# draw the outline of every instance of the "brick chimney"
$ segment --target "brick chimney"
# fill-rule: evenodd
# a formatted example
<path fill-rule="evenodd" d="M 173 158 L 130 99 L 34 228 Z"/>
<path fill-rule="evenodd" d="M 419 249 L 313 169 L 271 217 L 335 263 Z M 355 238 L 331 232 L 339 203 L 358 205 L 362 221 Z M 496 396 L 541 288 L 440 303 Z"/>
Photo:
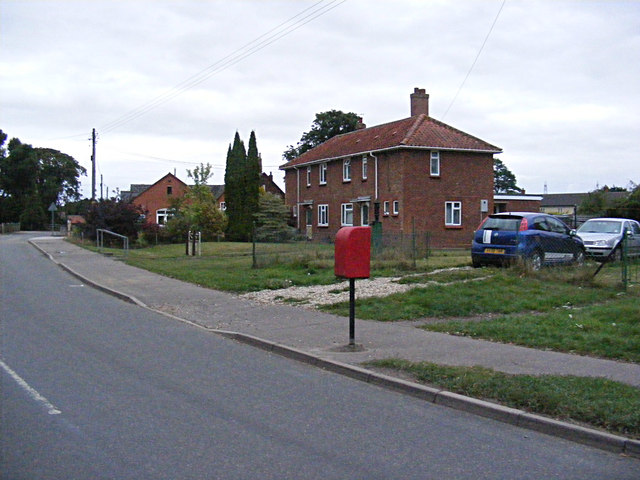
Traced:
<path fill-rule="evenodd" d="M 361 117 L 357 117 L 356 131 L 357 130 L 358 130 L 366 128 L 366 124 L 363 123 L 363 118 Z"/>
<path fill-rule="evenodd" d="M 425 89 L 421 89 L 416 87 L 413 92 L 410 96 L 411 104 L 411 116 L 422 114 L 429 115 L 429 94 L 425 94 Z"/>

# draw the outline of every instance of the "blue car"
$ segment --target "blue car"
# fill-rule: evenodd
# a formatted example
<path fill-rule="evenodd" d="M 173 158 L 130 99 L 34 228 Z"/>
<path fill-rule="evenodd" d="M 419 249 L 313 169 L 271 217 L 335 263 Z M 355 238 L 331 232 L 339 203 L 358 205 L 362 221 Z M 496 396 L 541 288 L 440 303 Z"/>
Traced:
<path fill-rule="evenodd" d="M 472 244 L 472 263 L 474 267 L 491 264 L 508 265 L 520 260 L 533 270 L 538 270 L 544 265 L 577 263 L 582 264 L 585 258 L 585 248 L 582 240 L 563 222 L 552 215 L 530 212 L 507 212 L 489 215 L 474 233 Z"/>

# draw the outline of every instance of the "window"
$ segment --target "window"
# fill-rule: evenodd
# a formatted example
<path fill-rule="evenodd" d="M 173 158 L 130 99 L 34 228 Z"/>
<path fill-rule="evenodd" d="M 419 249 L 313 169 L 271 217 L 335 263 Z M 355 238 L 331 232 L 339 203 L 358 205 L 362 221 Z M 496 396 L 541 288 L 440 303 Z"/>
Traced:
<path fill-rule="evenodd" d="M 321 163 L 319 167 L 319 184 L 324 185 L 327 183 L 327 163 Z"/>
<path fill-rule="evenodd" d="M 383 214 L 384 216 L 388 216 L 390 212 L 389 206 L 389 201 L 384 201 L 383 206 Z"/>
<path fill-rule="evenodd" d="M 293 207 L 292 205 L 292 216 L 293 218 L 297 218 L 298 214 L 298 205 L 294 205 Z"/>
<path fill-rule="evenodd" d="M 457 201 L 452 202 L 445 202 L 445 225 L 450 226 L 461 226 L 461 202 Z"/>
<path fill-rule="evenodd" d="M 351 160 L 346 158 L 343 162 L 343 181 L 348 183 L 351 179 Z"/>
<path fill-rule="evenodd" d="M 341 204 L 341 222 L 342 226 L 353 226 L 353 206 L 351 203 Z"/>
<path fill-rule="evenodd" d="M 167 195 L 170 196 L 172 195 L 172 186 L 167 186 Z"/>
<path fill-rule="evenodd" d="M 328 205 L 324 204 L 320 205 L 318 205 L 318 226 L 327 226 L 329 225 L 328 218 Z"/>
<path fill-rule="evenodd" d="M 226 209 L 226 202 L 220 202 L 219 204 L 219 208 L 221 211 L 225 211 Z"/>
<path fill-rule="evenodd" d="M 366 156 L 363 156 L 362 161 L 362 180 L 366 180 L 368 177 L 368 161 Z"/>
<path fill-rule="evenodd" d="M 399 201 L 393 201 L 393 215 L 398 215 L 399 213 Z"/>
<path fill-rule="evenodd" d="M 174 212 L 172 209 L 168 209 L 164 208 L 166 209 L 158 209 L 156 212 L 156 223 L 159 225 L 165 225 L 170 218 L 174 216 Z"/>
<path fill-rule="evenodd" d="M 308 187 L 311 186 L 311 166 L 308 166 L 306 170 L 306 183 Z"/>
<path fill-rule="evenodd" d="M 430 175 L 433 176 L 439 176 L 440 174 L 440 156 L 438 151 L 431 151 L 430 158 Z"/>

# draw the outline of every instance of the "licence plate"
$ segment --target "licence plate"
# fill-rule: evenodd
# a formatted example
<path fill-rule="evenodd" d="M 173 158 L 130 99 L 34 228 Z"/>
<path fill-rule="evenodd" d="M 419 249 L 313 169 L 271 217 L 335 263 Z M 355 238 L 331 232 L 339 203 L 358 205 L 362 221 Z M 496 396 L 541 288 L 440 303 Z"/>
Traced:
<path fill-rule="evenodd" d="M 484 253 L 495 254 L 504 254 L 505 252 L 505 250 L 504 249 L 486 248 L 484 251 Z"/>

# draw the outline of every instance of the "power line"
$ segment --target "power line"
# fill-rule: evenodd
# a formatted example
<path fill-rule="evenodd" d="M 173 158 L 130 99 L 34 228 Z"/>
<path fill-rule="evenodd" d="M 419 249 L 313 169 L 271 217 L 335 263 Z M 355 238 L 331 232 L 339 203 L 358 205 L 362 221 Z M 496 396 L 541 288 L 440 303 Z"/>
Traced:
<path fill-rule="evenodd" d="M 322 16 L 346 2 L 346 0 L 331 0 L 327 5 L 320 5 L 326 0 L 322 0 L 303 10 L 294 16 L 248 43 L 204 69 L 180 83 L 168 91 L 150 101 L 114 120 L 102 126 L 101 132 L 109 132 L 141 116 L 171 100 L 177 96 L 205 81 L 212 76 L 225 70 L 263 49 L 312 21 Z M 303 15 L 311 10 L 307 15 Z"/>
<path fill-rule="evenodd" d="M 503 0 L 501 5 L 491 26 L 474 60 L 465 77 L 463 81 L 459 87 L 454 97 L 442 117 L 442 121 L 444 119 L 455 102 L 462 89 L 470 75 L 487 41 L 492 32 L 497 21 L 506 2 L 506 0 Z"/>

